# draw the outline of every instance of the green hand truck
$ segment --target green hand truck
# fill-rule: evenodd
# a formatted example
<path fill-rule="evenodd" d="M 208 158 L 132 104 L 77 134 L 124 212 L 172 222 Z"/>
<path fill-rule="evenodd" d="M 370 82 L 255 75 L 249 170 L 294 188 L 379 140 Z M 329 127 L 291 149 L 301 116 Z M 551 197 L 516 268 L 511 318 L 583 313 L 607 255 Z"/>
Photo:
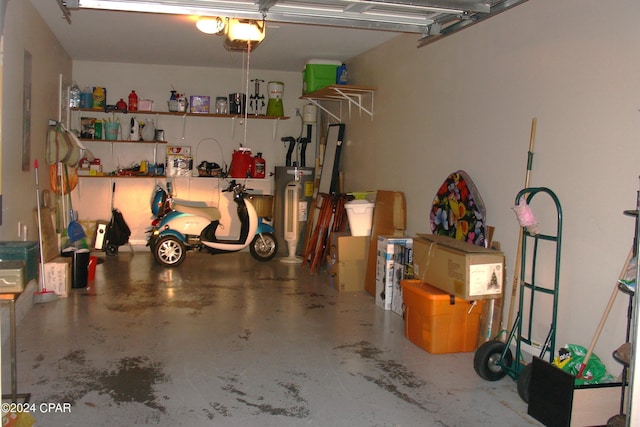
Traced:
<path fill-rule="evenodd" d="M 522 356 L 525 351 L 532 355 L 538 352 L 539 359 L 544 359 L 546 355 L 551 364 L 555 353 L 561 248 L 562 222 L 562 210 L 559 200 L 553 191 L 545 187 L 532 187 L 521 190 L 516 197 L 516 206 L 524 199 L 529 206 L 537 195 L 548 195 L 554 204 L 557 217 L 555 227 L 546 227 L 544 232 L 537 230 L 530 231 L 530 227 L 523 227 L 518 312 L 506 342 L 499 339 L 503 331 L 495 338 L 482 344 L 474 353 L 474 369 L 481 378 L 490 381 L 497 381 L 508 375 L 517 382 L 518 393 L 525 402 L 529 402 L 529 387 L 532 365 Z M 549 330 L 542 345 L 533 338 L 534 326 L 539 324 L 533 304 L 544 295 L 548 295 L 547 299 L 551 298 L 551 312 L 547 311 L 542 317 L 551 316 Z M 552 273 L 546 270 L 550 263 L 554 265 Z M 548 263 L 538 262 L 541 255 Z M 545 284 L 550 275 L 554 277 L 550 283 Z M 511 352 L 514 347 L 515 355 Z M 536 204 L 540 203 L 538 197 Z"/>

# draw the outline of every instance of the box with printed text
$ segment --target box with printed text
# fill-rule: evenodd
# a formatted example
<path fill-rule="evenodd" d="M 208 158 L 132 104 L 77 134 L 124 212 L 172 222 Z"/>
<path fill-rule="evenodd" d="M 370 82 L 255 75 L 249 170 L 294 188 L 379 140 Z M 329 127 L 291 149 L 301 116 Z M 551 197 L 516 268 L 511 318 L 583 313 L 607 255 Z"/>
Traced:
<path fill-rule="evenodd" d="M 375 298 L 376 304 L 386 310 L 392 310 L 392 306 L 394 283 L 396 278 L 394 274 L 394 262 L 395 264 L 394 254 L 406 248 L 412 249 L 413 245 L 413 239 L 409 237 L 398 237 L 383 235 L 379 235 L 377 242 L 376 275 L 376 289 Z"/>

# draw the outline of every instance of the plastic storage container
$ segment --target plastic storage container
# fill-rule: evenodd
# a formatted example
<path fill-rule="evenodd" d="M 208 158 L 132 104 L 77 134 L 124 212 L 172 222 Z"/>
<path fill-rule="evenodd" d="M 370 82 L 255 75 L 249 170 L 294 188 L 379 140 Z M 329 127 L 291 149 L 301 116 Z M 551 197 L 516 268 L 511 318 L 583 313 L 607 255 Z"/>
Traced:
<path fill-rule="evenodd" d="M 405 310 L 405 335 L 412 342 L 430 353 L 434 354 L 476 351 L 483 301 L 470 302 L 451 295 L 419 280 L 401 280 Z"/>
<path fill-rule="evenodd" d="M 0 293 L 19 293 L 23 292 L 25 287 L 24 274 L 24 263 L 19 261 L 4 261 L 0 263 Z"/>
<path fill-rule="evenodd" d="M 336 75 L 338 67 L 342 65 L 342 61 L 324 60 L 310 60 L 305 64 L 305 68 L 303 72 L 303 94 L 311 93 L 336 83 Z"/>
<path fill-rule="evenodd" d="M 5 242 L 0 242 L 0 261 L 21 261 L 25 263 L 24 275 L 24 279 L 26 283 L 34 279 L 37 279 L 39 275 L 39 260 L 40 258 L 38 242 L 34 241 L 7 241 Z"/>
<path fill-rule="evenodd" d="M 345 207 L 347 214 L 350 229 L 353 236 L 369 236 L 371 232 L 374 203 L 361 199 L 358 199 L 345 203 Z"/>

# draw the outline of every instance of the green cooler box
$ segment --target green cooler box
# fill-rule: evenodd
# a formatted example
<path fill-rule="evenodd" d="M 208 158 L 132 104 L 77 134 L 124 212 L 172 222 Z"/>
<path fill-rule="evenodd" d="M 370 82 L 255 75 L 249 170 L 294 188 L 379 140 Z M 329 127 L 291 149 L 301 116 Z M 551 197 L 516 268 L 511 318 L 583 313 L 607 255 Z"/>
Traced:
<path fill-rule="evenodd" d="M 24 279 L 25 283 L 29 283 L 32 279 L 34 280 L 38 278 L 39 258 L 39 246 L 37 241 L 5 241 L 0 243 L 0 261 L 21 261 L 25 264 L 24 275 Z"/>
<path fill-rule="evenodd" d="M 303 94 L 306 94 L 314 92 L 328 86 L 336 84 L 336 75 L 338 67 L 342 65 L 342 61 L 326 60 L 309 60 L 306 63 L 303 73 Z"/>

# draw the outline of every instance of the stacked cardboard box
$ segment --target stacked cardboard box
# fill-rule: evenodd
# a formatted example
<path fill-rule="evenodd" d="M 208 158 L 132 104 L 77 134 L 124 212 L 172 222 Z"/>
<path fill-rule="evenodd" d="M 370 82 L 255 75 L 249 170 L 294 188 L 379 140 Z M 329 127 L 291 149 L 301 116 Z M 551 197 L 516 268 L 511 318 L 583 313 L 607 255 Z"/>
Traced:
<path fill-rule="evenodd" d="M 404 268 L 395 268 L 396 261 L 404 264 L 404 260 L 411 257 L 410 255 L 413 245 L 413 239 L 409 237 L 378 236 L 377 245 L 376 278 L 376 286 L 375 299 L 377 305 L 386 310 L 392 310 L 394 295 L 394 291 L 400 287 L 400 280 L 404 278 Z M 402 315 L 402 306 L 401 299 L 401 295 L 396 295 L 396 305 L 397 313 Z"/>
<path fill-rule="evenodd" d="M 58 251 L 57 236 L 53 225 L 52 212 L 50 208 L 41 208 L 41 232 L 43 248 L 43 253 L 45 261 L 44 266 L 44 287 L 49 291 L 54 291 L 59 297 L 67 297 L 69 291 L 72 287 L 72 265 L 73 259 L 68 257 L 62 257 Z M 37 221 L 37 212 L 34 208 L 34 215 Z"/>
<path fill-rule="evenodd" d="M 435 287 L 465 300 L 491 299 L 500 297 L 502 293 L 504 280 L 504 255 L 500 251 L 489 249 L 445 236 L 424 234 L 418 234 L 414 239 L 414 273 L 415 277 Z"/>
<path fill-rule="evenodd" d="M 347 292 L 360 291 L 364 290 L 367 254 L 369 245 L 369 236 L 352 236 L 348 233 L 342 232 L 335 232 L 330 234 L 329 239 L 329 243 L 330 247 L 327 262 L 327 270 L 329 277 L 329 285 L 340 292 Z"/>
<path fill-rule="evenodd" d="M 403 193 L 401 192 L 378 190 L 375 197 L 375 204 L 373 212 L 372 224 L 365 282 L 365 288 L 368 293 L 375 296 L 376 292 L 377 256 L 377 242 L 378 236 L 383 235 L 398 237 L 404 236 L 406 227 L 406 201 Z"/>

